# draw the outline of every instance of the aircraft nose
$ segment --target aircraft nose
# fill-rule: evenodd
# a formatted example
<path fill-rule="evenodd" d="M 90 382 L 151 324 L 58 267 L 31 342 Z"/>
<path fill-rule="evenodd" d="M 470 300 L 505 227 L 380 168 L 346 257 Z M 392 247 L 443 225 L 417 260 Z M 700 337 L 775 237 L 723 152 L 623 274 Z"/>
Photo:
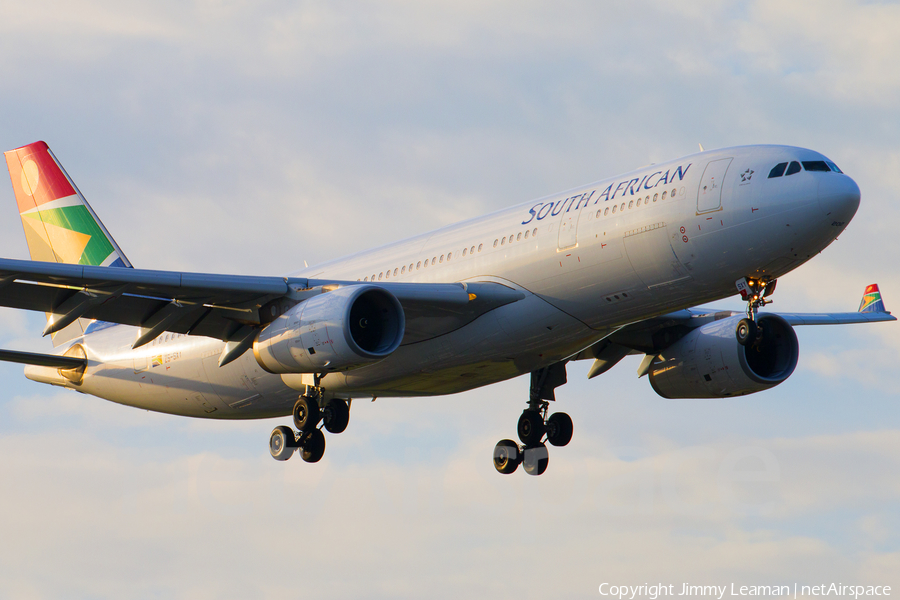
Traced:
<path fill-rule="evenodd" d="M 828 219 L 839 226 L 843 226 L 853 218 L 859 206 L 861 197 L 859 188 L 855 181 L 846 175 L 834 174 L 820 180 L 818 190 L 819 202 Z"/>

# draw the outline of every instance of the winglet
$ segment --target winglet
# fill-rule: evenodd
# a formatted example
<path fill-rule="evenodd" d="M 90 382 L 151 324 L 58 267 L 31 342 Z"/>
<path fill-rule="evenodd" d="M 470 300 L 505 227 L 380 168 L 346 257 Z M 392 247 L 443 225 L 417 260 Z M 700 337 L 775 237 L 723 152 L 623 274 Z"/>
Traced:
<path fill-rule="evenodd" d="M 881 296 L 878 285 L 876 284 L 870 284 L 865 290 L 859 307 L 858 312 L 886 312 Z"/>

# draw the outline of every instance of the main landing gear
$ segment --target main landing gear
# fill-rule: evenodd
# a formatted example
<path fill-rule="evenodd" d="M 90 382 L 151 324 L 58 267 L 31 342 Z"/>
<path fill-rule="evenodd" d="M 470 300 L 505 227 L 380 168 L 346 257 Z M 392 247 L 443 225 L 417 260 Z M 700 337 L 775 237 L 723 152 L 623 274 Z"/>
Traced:
<path fill-rule="evenodd" d="M 774 293 L 777 282 L 775 279 L 770 280 L 766 279 L 742 278 L 736 282 L 736 286 L 742 297 L 747 303 L 747 317 L 739 321 L 735 329 L 735 335 L 738 343 L 744 346 L 753 346 L 763 339 L 763 330 L 758 321 L 757 317 L 759 308 L 773 302 L 767 297 Z"/>
<path fill-rule="evenodd" d="M 495 447 L 493 458 L 494 467 L 500 474 L 510 474 L 516 471 L 520 463 L 528 475 L 539 475 L 545 472 L 549 461 L 549 456 L 545 441 L 555 446 L 565 446 L 570 442 L 573 432 L 573 423 L 568 414 L 560 412 L 547 416 L 549 405 L 548 400 L 555 400 L 554 389 L 566 382 L 565 363 L 557 363 L 531 373 L 531 387 L 528 405 L 518 420 L 517 433 L 522 445 L 510 439 L 501 440 Z"/>
<path fill-rule="evenodd" d="M 349 422 L 349 405 L 346 400 L 335 398 L 325 401 L 321 388 L 309 386 L 307 392 L 299 397 L 293 408 L 293 421 L 297 432 L 286 426 L 277 426 L 270 435 L 269 447 L 272 457 L 281 461 L 288 460 L 296 449 L 301 457 L 305 462 L 318 462 L 324 454 L 326 443 L 322 428 L 334 434 L 344 432 Z"/>

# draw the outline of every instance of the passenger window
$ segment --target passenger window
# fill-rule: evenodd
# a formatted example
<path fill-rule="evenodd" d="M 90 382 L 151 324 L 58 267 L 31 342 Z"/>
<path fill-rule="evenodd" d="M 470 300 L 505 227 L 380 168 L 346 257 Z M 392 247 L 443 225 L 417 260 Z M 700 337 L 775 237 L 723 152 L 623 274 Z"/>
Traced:
<path fill-rule="evenodd" d="M 493 247 L 497 247 L 499 243 L 499 240 L 495 239 L 494 244 L 493 242 Z"/>
<path fill-rule="evenodd" d="M 424 262 L 424 266 L 426 269 L 429 265 L 429 260 L 426 259 Z"/>
<path fill-rule="evenodd" d="M 366 276 L 363 281 L 367 281 L 366 282 L 368 281 L 368 276 Z"/>
<path fill-rule="evenodd" d="M 638 198 L 636 206 L 640 207 L 642 200 L 641 198 Z"/>
<path fill-rule="evenodd" d="M 412 272 L 413 268 L 413 264 L 411 263 L 409 266 L 409 271 Z"/>
<path fill-rule="evenodd" d="M 796 161 L 792 161 L 789 165 L 785 174 L 785 176 L 789 176 L 800 172 L 801 168 L 800 164 Z"/>
<path fill-rule="evenodd" d="M 650 197 L 649 195 L 645 197 L 644 202 L 646 204 L 648 204 L 650 201 Z"/>
<path fill-rule="evenodd" d="M 673 188 L 670 193 L 670 198 L 674 197 L 676 194 L 676 192 L 677 190 Z"/>
<path fill-rule="evenodd" d="M 633 200 L 628 203 L 628 208 L 630 209 L 634 207 L 634 202 Z"/>
<path fill-rule="evenodd" d="M 509 239 L 509 242 L 512 243 L 514 238 L 513 234 L 511 234 L 508 239 Z"/>
<path fill-rule="evenodd" d="M 780 163 L 773 167 L 769 173 L 768 178 L 775 178 L 783 176 L 788 163 L 784 162 L 785 163 Z"/>
<path fill-rule="evenodd" d="M 475 246 L 473 245 L 470 249 L 470 254 L 476 253 L 475 252 Z M 479 244 L 479 251 L 481 247 Z"/>
<path fill-rule="evenodd" d="M 528 230 L 526 230 L 523 238 L 527 240 L 529 237 L 530 231 Z"/>
<path fill-rule="evenodd" d="M 398 274 L 398 270 L 396 267 L 393 272 L 393 276 L 395 276 L 395 278 Z"/>
<path fill-rule="evenodd" d="M 532 232 L 532 236 L 536 236 L 538 232 L 538 229 L 536 228 L 534 228 Z"/>
<path fill-rule="evenodd" d="M 831 171 L 830 167 L 823 161 L 802 161 L 803 168 L 807 171 L 828 172 Z"/>
<path fill-rule="evenodd" d="M 383 273 L 379 273 L 378 278 L 379 281 L 382 280 Z"/>
<path fill-rule="evenodd" d="M 478 252 L 481 252 L 483 247 L 483 244 L 479 244 L 478 247 Z"/>
<path fill-rule="evenodd" d="M 612 212 L 614 215 L 617 211 L 617 207 L 615 204 L 612 208 Z"/>
<path fill-rule="evenodd" d="M 667 192 L 665 191 L 662 193 L 661 200 L 665 200 L 667 195 Z"/>
<path fill-rule="evenodd" d="M 433 267 L 436 263 L 437 257 L 433 257 L 431 260 L 431 264 Z"/>
<path fill-rule="evenodd" d="M 406 266 L 403 266 L 401 269 L 401 274 L 405 274 L 406 270 Z"/>
<path fill-rule="evenodd" d="M 467 254 L 468 249 L 466 248 L 464 248 L 462 252 L 463 257 L 465 257 Z"/>
<path fill-rule="evenodd" d="M 520 241 L 522 238 L 522 234 L 521 232 L 517 234 L 516 241 Z"/>
<path fill-rule="evenodd" d="M 658 198 L 658 193 L 655 193 L 653 196 L 653 202 L 657 202 Z"/>
<path fill-rule="evenodd" d="M 416 263 L 416 270 L 419 270 L 421 266 L 421 261 L 420 261 Z"/>
<path fill-rule="evenodd" d="M 441 255 L 439 261 L 441 263 L 445 262 L 444 261 L 444 255 Z"/>
<path fill-rule="evenodd" d="M 623 202 L 620 207 L 620 211 L 624 211 L 625 209 L 625 203 Z"/>
<path fill-rule="evenodd" d="M 506 239 L 505 235 L 501 240 L 500 245 L 501 243 L 501 246 L 505 244 L 506 240 Z"/>
<path fill-rule="evenodd" d="M 376 279 L 376 277 L 374 273 L 371 277 L 371 281 L 375 281 Z"/>
<path fill-rule="evenodd" d="M 391 273 L 390 269 L 389 271 L 388 269 L 385 274 L 385 277 L 386 279 L 390 277 Z"/>

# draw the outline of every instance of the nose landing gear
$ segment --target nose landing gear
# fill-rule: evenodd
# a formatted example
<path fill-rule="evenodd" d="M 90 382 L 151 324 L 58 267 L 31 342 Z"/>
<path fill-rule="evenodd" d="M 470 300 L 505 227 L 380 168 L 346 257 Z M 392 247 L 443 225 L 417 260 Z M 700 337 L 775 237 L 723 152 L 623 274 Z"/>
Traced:
<path fill-rule="evenodd" d="M 517 433 L 522 445 L 508 439 L 501 440 L 494 448 L 493 461 L 495 469 L 502 474 L 510 474 L 516 471 L 520 463 L 528 475 L 539 475 L 545 472 L 549 462 L 549 454 L 545 442 L 555 446 L 565 446 L 570 442 L 573 432 L 572 420 L 565 412 L 554 413 L 547 418 L 549 406 L 548 400 L 555 400 L 554 388 L 566 383 L 565 363 L 558 363 L 546 368 L 533 372 L 530 397 L 527 407 L 518 420 Z"/>
<path fill-rule="evenodd" d="M 747 303 L 747 317 L 739 321 L 735 329 L 735 335 L 738 343 L 744 346 L 752 346 L 758 343 L 763 337 L 763 332 L 757 320 L 758 309 L 772 302 L 768 297 L 773 294 L 777 283 L 775 279 L 770 280 L 763 278 L 758 279 L 752 278 L 742 278 L 736 282 L 736 286 L 742 297 Z"/>
<path fill-rule="evenodd" d="M 277 426 L 270 435 L 269 447 L 272 457 L 281 461 L 288 460 L 296 449 L 299 453 L 304 462 L 316 463 L 323 457 L 326 443 L 322 427 L 331 433 L 342 433 L 349 423 L 349 405 L 347 401 L 336 398 L 325 401 L 322 388 L 315 386 L 308 386 L 306 394 L 300 396 L 293 408 L 292 415 L 297 432 L 286 426 Z"/>

